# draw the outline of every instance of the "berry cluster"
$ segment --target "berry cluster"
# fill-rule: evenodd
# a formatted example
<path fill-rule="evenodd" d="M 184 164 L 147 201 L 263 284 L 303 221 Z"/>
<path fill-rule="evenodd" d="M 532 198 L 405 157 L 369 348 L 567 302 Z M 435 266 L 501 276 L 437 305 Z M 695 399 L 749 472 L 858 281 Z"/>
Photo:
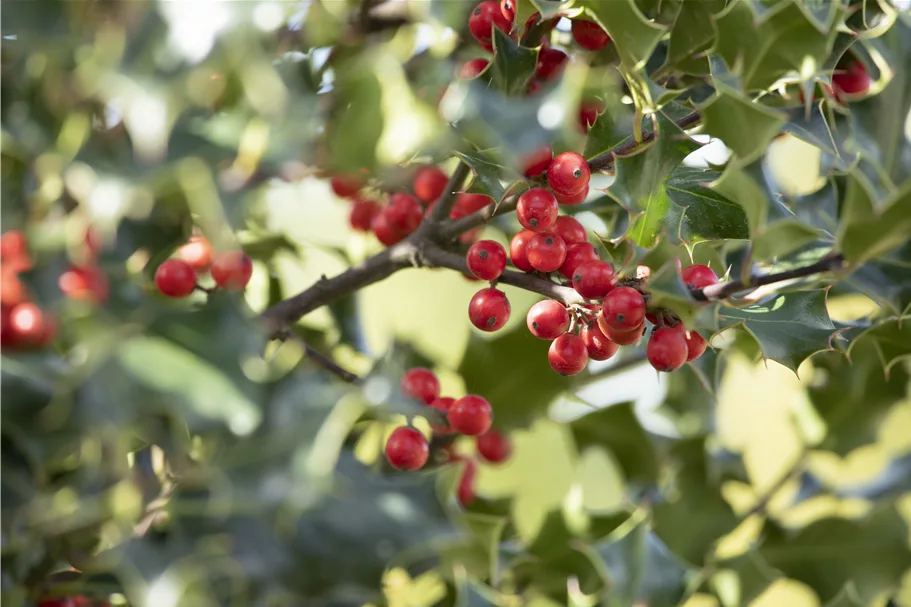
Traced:
<path fill-rule="evenodd" d="M 155 283 L 160 292 L 169 297 L 180 298 L 189 296 L 198 286 L 198 275 L 208 272 L 218 288 L 233 291 L 243 291 L 249 281 L 253 270 L 252 261 L 248 255 L 239 249 L 213 254 L 212 247 L 208 240 L 201 236 L 194 236 L 177 250 L 176 257 L 170 258 L 161 263 L 155 272 Z"/>
<path fill-rule="evenodd" d="M 440 382 L 433 372 L 424 368 L 412 368 L 404 374 L 401 381 L 401 388 L 406 395 L 436 410 L 446 418 L 446 425 L 433 424 L 433 433 L 439 436 L 458 434 L 474 437 L 477 452 L 483 460 L 493 464 L 505 462 L 511 454 L 512 448 L 509 438 L 492 427 L 492 408 L 488 401 L 481 396 L 470 394 L 457 399 L 441 395 Z M 422 468 L 427 462 L 429 455 L 429 443 L 423 433 L 411 426 L 400 426 L 390 434 L 385 447 L 385 456 L 390 465 L 396 469 L 413 471 Z M 450 461 L 460 461 L 466 464 L 459 484 L 458 498 L 465 507 L 474 499 L 474 478 L 476 471 L 476 460 L 459 455 L 450 455 Z"/>

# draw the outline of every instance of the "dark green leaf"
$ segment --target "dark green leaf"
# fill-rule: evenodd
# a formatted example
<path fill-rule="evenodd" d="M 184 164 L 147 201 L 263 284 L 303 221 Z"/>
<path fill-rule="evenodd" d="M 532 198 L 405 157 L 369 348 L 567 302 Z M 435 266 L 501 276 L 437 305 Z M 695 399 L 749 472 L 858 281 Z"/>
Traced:
<path fill-rule="evenodd" d="M 777 580 L 782 577 L 780 573 L 776 571 L 767 563 L 762 555 L 753 548 L 743 554 L 733 558 L 720 561 L 717 565 L 719 569 L 735 572 L 739 582 L 738 595 L 734 598 L 734 604 L 741 605 L 748 605 Z M 718 588 L 718 593 L 727 592 L 728 588 L 723 589 Z"/>
<path fill-rule="evenodd" d="M 880 360 L 885 370 L 886 376 L 897 363 L 911 356 L 911 316 L 905 316 L 885 320 L 867 329 L 855 338 L 848 350 L 848 354 L 852 355 L 853 348 L 858 344 L 868 340 L 873 341 Z"/>
<path fill-rule="evenodd" d="M 503 166 L 495 159 L 491 150 L 471 150 L 456 153 L 477 175 L 476 183 L 479 187 L 477 192 L 489 195 L 497 202 L 501 201 L 508 190 L 503 186 L 502 181 L 515 181 L 519 176 L 511 170 Z"/>
<path fill-rule="evenodd" d="M 651 22 L 642 15 L 634 0 L 620 0 L 616 2 L 607 3 L 594 0 L 583 0 L 576 5 L 585 7 L 594 18 L 609 34 L 623 63 L 630 69 L 637 70 L 642 68 L 651 55 L 660 39 L 667 32 L 666 28 Z"/>
<path fill-rule="evenodd" d="M 326 127 L 333 168 L 340 172 L 355 172 L 363 168 L 372 169 L 376 164 L 376 148 L 384 129 L 384 114 L 381 106 L 383 93 L 377 74 L 358 57 L 348 57 L 346 62 L 335 67 L 335 72 L 338 77 L 334 85 L 333 95 L 338 99 Z"/>
<path fill-rule="evenodd" d="M 493 28 L 495 53 L 489 69 L 484 74 L 490 78 L 491 85 L 507 95 L 519 95 L 525 93 L 529 81 L 534 74 L 537 58 L 537 50 L 523 47 L 498 28 Z"/>
<path fill-rule="evenodd" d="M 706 50 L 710 47 L 715 36 L 712 21 L 716 14 L 722 11 L 726 4 L 725 0 L 711 0 L 706 2 L 700 1 L 683 1 L 676 17 L 670 36 L 667 57 L 667 64 L 673 65 L 696 54 Z"/>
<path fill-rule="evenodd" d="M 721 172 L 679 166 L 671 174 L 666 184 L 666 191 L 672 206 L 669 210 L 668 216 L 669 234 L 674 235 L 682 241 L 690 243 L 696 243 L 704 240 L 745 239 L 749 238 L 749 230 L 745 214 L 741 206 L 730 201 L 719 193 L 708 188 L 707 184 L 720 178 Z"/>
<path fill-rule="evenodd" d="M 705 133 L 721 140 L 735 154 L 737 167 L 747 165 L 764 154 L 768 144 L 787 121 L 787 114 L 752 102 L 748 97 L 724 86 L 718 86 L 716 96 L 699 107 Z"/>
<path fill-rule="evenodd" d="M 843 207 L 841 228 L 838 236 L 839 248 L 847 260 L 854 262 L 864 262 L 887 254 L 905 244 L 911 231 L 911 179 L 879 208 L 875 207 L 869 192 L 867 192 L 853 173 L 849 175 L 848 186 Z"/>
<path fill-rule="evenodd" d="M 865 603 L 863 603 L 858 595 L 853 583 L 847 582 L 838 595 L 824 605 L 824 607 L 865 607 Z"/>
<path fill-rule="evenodd" d="M 620 403 L 584 416 L 572 422 L 570 427 L 580 453 L 591 446 L 599 446 L 608 450 L 615 456 L 628 481 L 644 485 L 652 484 L 657 478 L 657 461 L 653 446 L 648 436 L 641 426 L 630 403 Z"/>
<path fill-rule="evenodd" d="M 885 257 L 867 262 L 856 269 L 845 281 L 868 296 L 882 306 L 886 307 L 892 314 L 902 314 L 908 312 L 911 307 L 911 242 Z"/>

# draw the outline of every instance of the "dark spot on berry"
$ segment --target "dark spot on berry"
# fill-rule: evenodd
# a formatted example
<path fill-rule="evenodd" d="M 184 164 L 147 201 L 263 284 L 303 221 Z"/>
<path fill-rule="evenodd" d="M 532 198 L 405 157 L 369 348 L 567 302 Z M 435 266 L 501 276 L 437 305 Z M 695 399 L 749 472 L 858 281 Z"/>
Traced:
<path fill-rule="evenodd" d="M 487 251 L 482 250 L 482 251 L 479 252 L 479 257 L 483 260 L 487 259 L 488 255 Z"/>
<path fill-rule="evenodd" d="M 497 317 L 496 316 L 492 316 L 487 319 L 486 324 L 489 328 L 495 325 L 497 321 Z"/>
<path fill-rule="evenodd" d="M 530 225 L 537 227 L 538 225 L 538 220 L 535 218 L 533 218 L 529 220 Z"/>
<path fill-rule="evenodd" d="M 535 330 L 539 329 L 539 326 L 537 322 L 535 321 L 533 321 L 532 324 L 533 328 L 537 329 Z"/>
<path fill-rule="evenodd" d="M 576 179 L 580 179 L 582 175 L 582 173 L 581 169 L 578 168 L 573 171 L 573 177 Z"/>
<path fill-rule="evenodd" d="M 477 16 L 481 15 L 482 11 L 483 10 L 479 7 L 477 7 L 474 12 L 473 14 L 476 16 Z"/>
<path fill-rule="evenodd" d="M 575 274 L 572 279 L 573 281 L 577 281 L 581 280 L 581 275 L 577 274 Z"/>
<path fill-rule="evenodd" d="M 615 317 L 618 322 L 623 323 L 625 320 L 625 315 L 621 313 L 620 313 L 615 316 Z"/>
<path fill-rule="evenodd" d="M 546 237 L 545 239 L 545 243 L 549 245 L 553 244 L 554 242 L 553 238 L 549 237 Z"/>

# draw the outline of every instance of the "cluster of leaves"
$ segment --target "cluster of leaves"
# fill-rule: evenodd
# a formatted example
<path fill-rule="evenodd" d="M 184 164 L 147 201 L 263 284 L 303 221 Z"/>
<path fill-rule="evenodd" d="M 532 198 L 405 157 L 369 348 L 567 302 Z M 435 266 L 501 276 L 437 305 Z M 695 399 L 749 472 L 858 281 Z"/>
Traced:
<path fill-rule="evenodd" d="M 605 50 L 575 58 L 562 77 L 533 98 L 516 97 L 532 76 L 537 51 L 498 33 L 495 59 L 479 80 L 452 83 L 452 73 L 475 50 L 446 43 L 445 28 L 464 32 L 470 5 L 458 2 L 409 3 L 405 15 L 373 2 L 218 3 L 205 15 L 192 3 L 33 1 L 3 7 L 2 229 L 24 228 L 35 246 L 35 268 L 22 276 L 39 303 L 61 318 L 60 340 L 51 352 L 2 354 L 2 599 L 25 606 L 49 595 L 125 596 L 131 605 L 359 605 L 375 603 L 679 605 L 697 592 L 726 605 L 745 605 L 782 577 L 798 580 L 832 605 L 875 605 L 894 595 L 911 561 L 903 497 L 908 490 L 908 454 L 896 454 L 877 479 L 845 487 L 800 462 L 785 477 L 800 485 L 791 507 L 823 498 L 864 504 L 805 522 L 771 515 L 760 492 L 752 506 L 734 508 L 725 488 L 752 484 L 742 456 L 717 446 L 716 400 L 732 359 L 764 359 L 814 372 L 805 393 L 823 432 L 805 440 L 807 452 L 845 456 L 874 443 L 907 395 L 911 324 L 911 138 L 906 128 L 911 104 L 911 20 L 887 0 L 615 0 L 519 1 L 517 23 L 533 12 L 596 20 L 614 40 Z M 403 164 L 460 157 L 477 175 L 469 188 L 501 200 L 524 185 L 516 179 L 517 158 L 545 143 L 593 158 L 647 130 L 655 136 L 615 162 L 606 193 L 572 210 L 602 224 L 603 245 L 619 267 L 650 266 L 654 301 L 727 345 L 671 377 L 660 413 L 674 432 L 658 433 L 629 402 L 581 415 L 565 427 L 574 454 L 607 453 L 624 481 L 621 504 L 607 512 L 583 508 L 570 491 L 531 533 L 518 523 L 519 499 L 479 499 L 464 511 L 452 497 L 458 471 L 448 464 L 405 476 L 384 468 L 379 452 L 390 423 L 421 412 L 396 387 L 405 365 L 446 366 L 405 345 L 361 365 L 373 369 L 357 387 L 309 366 L 295 344 L 271 345 L 253 315 L 319 277 L 285 269 L 302 256 L 358 256 L 343 246 L 295 243 L 268 196 L 278 181 L 300 181 L 315 166 L 341 172 L 364 169 L 393 185 Z M 556 400 L 579 401 L 585 374 L 571 381 L 549 372 L 543 344 L 519 328 L 486 340 L 474 334 L 450 371 L 493 404 L 498 428 L 522 430 L 542 421 Z M 259 268 L 245 298 L 229 293 L 181 303 L 162 301 L 151 286 L 155 268 L 188 238 L 195 224 L 218 248 L 240 243 Z M 755 301 L 696 303 L 675 272 L 677 257 L 728 269 L 732 278 L 808 265 L 835 251 L 847 261 L 837 280 L 788 286 Z M 103 308 L 63 299 L 55 282 L 89 223 L 107 243 L 99 260 L 113 287 Z M 811 193 L 785 196 L 769 164 L 768 147 L 785 132 L 818 148 L 821 186 Z M 330 305 L 324 322 L 294 327 L 314 347 L 367 351 L 361 295 Z M 814 94 L 847 52 L 865 63 L 874 81 L 869 95 L 846 103 Z M 704 133 L 724 142 L 731 155 L 722 165 L 699 168 L 684 160 L 701 146 L 674 122 L 696 110 Z M 826 297 L 858 295 L 875 303 L 875 313 L 844 323 L 830 319 Z M 584 140 L 573 127 L 578 101 L 595 94 L 606 106 Z M 721 540 L 752 522 L 750 547 L 732 555 Z M 407 599 L 390 587 L 402 568 L 409 573 Z M 414 52 L 427 33 L 444 41 Z"/>

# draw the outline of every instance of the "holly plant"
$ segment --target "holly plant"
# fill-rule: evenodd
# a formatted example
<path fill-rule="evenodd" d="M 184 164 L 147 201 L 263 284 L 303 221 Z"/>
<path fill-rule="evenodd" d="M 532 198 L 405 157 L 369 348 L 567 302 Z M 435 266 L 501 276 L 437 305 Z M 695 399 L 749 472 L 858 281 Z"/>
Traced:
<path fill-rule="evenodd" d="M 495 606 L 508 607 L 911 606 L 911 7 L 906 0 L 316 0 L 286 1 L 24 0 L 5 3 L 2 27 L 2 599 L 4 606 L 263 607 Z"/>

